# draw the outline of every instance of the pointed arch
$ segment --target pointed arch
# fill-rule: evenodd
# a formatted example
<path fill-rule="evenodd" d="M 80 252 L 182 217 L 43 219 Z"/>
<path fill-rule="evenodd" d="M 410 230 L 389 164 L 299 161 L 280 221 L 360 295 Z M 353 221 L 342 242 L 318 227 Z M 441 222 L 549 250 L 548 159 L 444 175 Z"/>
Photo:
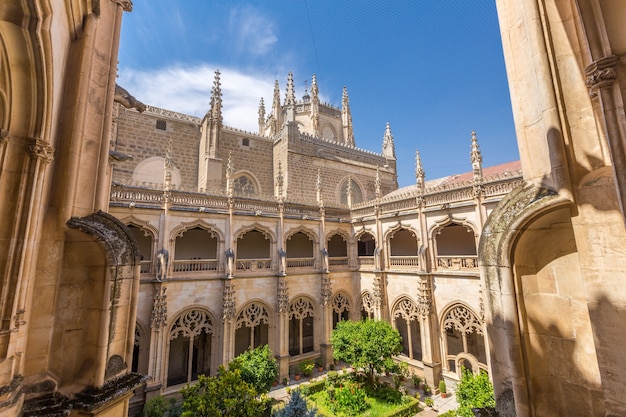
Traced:
<path fill-rule="evenodd" d="M 392 305 L 391 315 L 393 322 L 393 326 L 399 331 L 402 338 L 402 354 L 411 359 L 421 361 L 423 349 L 421 342 L 421 336 L 422 330 L 421 325 L 420 314 L 417 303 L 407 296 L 400 296 Z"/>
<path fill-rule="evenodd" d="M 285 231 L 284 235 L 285 242 L 290 239 L 295 234 L 300 232 L 306 235 L 313 244 L 318 244 L 319 240 L 317 234 L 313 230 L 302 225 L 298 225 Z"/>
<path fill-rule="evenodd" d="M 455 374 L 458 378 L 462 377 L 460 364 L 467 360 L 471 365 L 472 370 L 476 373 L 482 369 L 487 370 L 487 350 L 485 341 L 486 333 L 484 323 L 479 319 L 479 315 L 468 305 L 461 301 L 454 301 L 444 308 L 439 319 L 441 332 L 443 367 L 444 372 Z"/>
<path fill-rule="evenodd" d="M 258 222 L 254 222 L 254 223 L 247 225 L 241 227 L 235 231 L 233 235 L 235 240 L 241 239 L 244 234 L 250 231 L 255 230 L 259 232 L 264 236 L 266 240 L 273 244 L 277 241 L 276 235 L 272 230 Z"/>
<path fill-rule="evenodd" d="M 394 227 L 388 230 L 385 234 L 385 240 L 388 250 L 387 250 L 389 265 L 394 268 L 398 267 L 403 268 L 405 267 L 414 268 L 419 266 L 419 261 L 418 250 L 420 242 L 418 232 L 408 225 L 403 225 L 399 221 Z"/>
<path fill-rule="evenodd" d="M 349 316 L 351 309 L 352 304 L 351 298 L 347 292 L 342 290 L 335 293 L 332 299 L 333 328 L 334 329 L 338 323 L 342 320 L 349 320 Z"/>
<path fill-rule="evenodd" d="M 197 379 L 198 375 L 203 374 L 209 375 L 211 371 L 211 365 L 213 361 L 213 349 L 215 334 L 219 333 L 213 324 L 217 322 L 214 315 L 206 308 L 197 306 L 185 309 L 173 317 L 167 328 L 168 341 L 167 346 L 168 351 L 167 355 L 168 359 L 165 372 L 167 376 L 166 382 L 168 386 L 191 382 Z"/>
<path fill-rule="evenodd" d="M 293 298 L 289 305 L 288 317 L 289 319 L 289 355 L 295 356 L 314 351 L 315 347 L 315 323 L 317 308 L 317 303 L 307 295 L 302 294 Z"/>
<path fill-rule="evenodd" d="M 209 223 L 202 219 L 195 219 L 189 222 L 183 222 L 173 228 L 170 234 L 170 242 L 173 242 L 176 238 L 180 237 L 187 231 L 192 229 L 199 228 L 205 230 L 210 233 L 212 237 L 217 238 L 220 243 L 224 242 L 225 238 L 223 234 L 215 224 Z"/>
<path fill-rule="evenodd" d="M 439 234 L 443 228 L 452 224 L 463 226 L 470 232 L 474 233 L 475 237 L 478 238 L 479 236 L 479 227 L 477 226 L 466 218 L 456 218 L 453 216 L 447 215 L 446 217 L 438 221 L 435 221 L 428 231 L 428 237 L 431 239 L 435 239 L 437 234 Z"/>
<path fill-rule="evenodd" d="M 237 171 L 233 174 L 233 184 L 234 190 L 236 195 L 245 196 L 243 197 L 249 196 L 262 195 L 262 190 L 260 184 L 260 182 L 255 174 L 251 171 L 242 169 Z M 241 179 L 245 177 L 248 182 L 243 182 Z"/>
<path fill-rule="evenodd" d="M 361 319 L 374 319 L 375 310 L 374 305 L 374 301 L 372 295 L 368 290 L 364 290 L 361 294 L 360 299 L 360 303 Z"/>
<path fill-rule="evenodd" d="M 366 201 L 365 188 L 362 182 L 357 178 L 353 177 L 349 175 L 345 175 L 343 179 L 339 181 L 336 190 L 336 194 L 339 196 L 338 201 L 343 204 L 347 204 L 347 191 L 348 179 L 352 180 L 351 181 L 352 193 L 352 204 L 357 204 Z"/>
<path fill-rule="evenodd" d="M 274 315 L 270 307 L 262 300 L 255 299 L 249 301 L 240 308 L 236 315 L 235 328 L 235 356 L 239 355 L 249 348 L 255 348 L 269 343 L 270 339 L 269 331 Z"/>

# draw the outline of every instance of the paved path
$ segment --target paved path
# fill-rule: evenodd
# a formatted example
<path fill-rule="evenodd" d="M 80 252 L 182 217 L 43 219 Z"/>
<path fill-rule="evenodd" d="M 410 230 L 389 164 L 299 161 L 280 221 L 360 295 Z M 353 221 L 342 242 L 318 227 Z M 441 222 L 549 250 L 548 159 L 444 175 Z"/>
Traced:
<path fill-rule="evenodd" d="M 439 395 L 432 395 L 435 404 L 432 410 L 423 403 L 423 399 L 425 398 L 423 391 L 420 390 L 420 394 L 422 399 L 421 406 L 424 410 L 414 416 L 416 417 L 435 417 L 449 410 L 458 408 L 455 395 L 453 393 L 447 398 L 443 398 Z M 315 370 L 312 378 L 302 378 L 299 382 L 291 379 L 288 387 L 282 385 L 278 385 L 272 388 L 269 394 L 269 396 L 279 401 L 286 401 L 290 398 L 286 388 L 295 389 L 301 384 L 318 380 L 324 378 L 327 371 L 319 373 Z M 416 390 L 408 379 L 404 385 L 410 395 L 414 395 Z M 383 377 L 383 380 L 388 379 L 391 383 L 391 378 Z"/>

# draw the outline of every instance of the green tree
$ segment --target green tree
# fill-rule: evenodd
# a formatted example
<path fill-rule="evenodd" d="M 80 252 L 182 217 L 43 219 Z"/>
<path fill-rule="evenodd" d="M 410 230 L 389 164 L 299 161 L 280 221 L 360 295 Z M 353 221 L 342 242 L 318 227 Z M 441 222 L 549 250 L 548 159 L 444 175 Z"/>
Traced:
<path fill-rule="evenodd" d="M 317 413 L 316 409 L 312 409 L 308 410 L 306 400 L 299 390 L 295 389 L 297 390 L 292 391 L 290 399 L 288 403 L 281 409 L 276 412 L 272 417 L 317 417 Z"/>
<path fill-rule="evenodd" d="M 276 380 L 279 370 L 278 364 L 267 344 L 254 349 L 248 350 L 236 357 L 229 365 L 229 369 L 239 369 L 243 380 L 254 386 L 258 393 L 266 393 L 270 391 L 273 382 Z"/>
<path fill-rule="evenodd" d="M 268 415 L 269 399 L 264 396 L 259 398 L 253 385 L 243 380 L 240 369 L 227 370 L 221 365 L 217 376 L 211 377 L 200 375 L 196 384 L 187 386 L 180 391 L 183 397 L 183 410 L 182 417 L 223 417 L 227 416 L 250 417 L 256 417 Z"/>
<path fill-rule="evenodd" d="M 367 320 L 363 321 L 341 321 L 331 335 L 331 342 L 333 346 L 333 355 L 335 359 L 342 360 L 356 368 L 363 368 L 368 378 L 369 385 L 373 386 L 375 372 L 381 372 L 393 366 L 392 356 L 401 352 L 401 335 L 388 322 L 382 321 Z"/>
<path fill-rule="evenodd" d="M 457 389 L 456 395 L 459 406 L 456 414 L 462 417 L 473 417 L 472 408 L 496 407 L 495 399 L 493 387 L 487 373 L 482 370 L 480 374 L 476 375 L 464 368 L 462 370 L 462 377 Z"/>

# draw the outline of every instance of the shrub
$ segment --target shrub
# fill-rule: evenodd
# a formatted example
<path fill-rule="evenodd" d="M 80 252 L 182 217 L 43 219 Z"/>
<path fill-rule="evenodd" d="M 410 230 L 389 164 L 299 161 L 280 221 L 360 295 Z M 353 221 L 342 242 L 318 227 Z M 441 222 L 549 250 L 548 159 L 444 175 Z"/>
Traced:
<path fill-rule="evenodd" d="M 144 405 L 142 416 L 145 417 L 160 417 L 169 416 L 170 409 L 171 409 L 175 402 L 173 399 L 168 401 L 165 397 L 160 396 L 149 399 Z"/>
<path fill-rule="evenodd" d="M 448 410 L 448 411 L 444 413 L 439 415 L 441 417 L 456 417 L 457 415 L 456 411 L 454 410 Z"/>
<path fill-rule="evenodd" d="M 306 401 L 304 395 L 297 389 L 292 392 L 289 402 L 281 409 L 276 412 L 272 417 L 316 417 L 317 413 L 316 409 L 308 410 Z"/>
<path fill-rule="evenodd" d="M 326 385 L 337 386 L 343 378 L 339 374 L 338 372 L 334 371 L 329 371 L 326 375 Z"/>
<path fill-rule="evenodd" d="M 462 371 L 462 378 L 456 390 L 456 394 L 459 407 L 457 414 L 463 417 L 473 417 L 472 408 L 495 407 L 495 400 L 493 387 L 487 374 L 483 370 L 479 375 L 475 375 L 470 371 L 464 368 Z"/>
<path fill-rule="evenodd" d="M 425 395 L 427 396 L 431 395 L 432 391 L 429 385 L 428 384 L 424 384 L 423 389 Z"/>
<path fill-rule="evenodd" d="M 301 373 L 302 375 L 307 377 L 311 376 L 312 372 L 313 372 L 314 364 L 312 360 L 308 359 L 302 362 L 298 365 L 298 369 Z"/>
<path fill-rule="evenodd" d="M 410 399 L 407 403 L 401 407 L 383 414 L 381 417 L 412 417 L 420 411 L 419 405 L 419 401 L 414 399 Z"/>
<path fill-rule="evenodd" d="M 254 386 L 258 393 L 266 393 L 270 391 L 272 384 L 276 379 L 278 375 L 278 364 L 267 344 L 254 349 L 248 350 L 236 357 L 229 365 L 229 369 L 239 369 L 241 373 L 241 378 L 245 381 Z"/>
<path fill-rule="evenodd" d="M 434 400 L 432 398 L 428 397 L 429 398 L 425 398 L 424 403 L 429 407 L 433 407 L 434 405 Z"/>
<path fill-rule="evenodd" d="M 439 391 L 442 393 L 446 393 L 447 391 L 447 389 L 446 384 L 444 380 L 440 380 L 439 383 Z"/>
<path fill-rule="evenodd" d="M 413 376 L 412 374 L 412 381 L 415 388 L 418 388 L 422 380 L 419 376 L 414 374 Z"/>
<path fill-rule="evenodd" d="M 348 414 L 356 414 L 365 410 L 368 406 L 366 399 L 366 393 L 359 385 L 353 382 L 347 382 L 335 389 L 334 394 L 335 401 L 332 406 L 334 412 L 344 412 Z"/>

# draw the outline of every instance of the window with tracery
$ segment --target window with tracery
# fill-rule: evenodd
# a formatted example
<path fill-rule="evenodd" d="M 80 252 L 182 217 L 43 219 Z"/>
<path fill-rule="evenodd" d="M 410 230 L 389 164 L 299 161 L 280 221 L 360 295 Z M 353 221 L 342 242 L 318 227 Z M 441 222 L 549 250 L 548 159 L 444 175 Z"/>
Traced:
<path fill-rule="evenodd" d="M 235 354 L 236 356 L 242 353 L 248 348 L 252 349 L 263 345 L 268 344 L 269 318 L 269 314 L 263 305 L 259 303 L 249 303 L 238 315 L 236 321 L 235 346 Z"/>
<path fill-rule="evenodd" d="M 361 315 L 362 319 L 374 319 L 374 306 L 373 299 L 370 293 L 366 291 L 362 295 L 362 302 Z"/>
<path fill-rule="evenodd" d="M 442 328 L 445 333 L 447 363 L 449 371 L 456 372 L 457 355 L 462 354 L 469 354 L 475 357 L 478 363 L 486 366 L 486 352 L 483 327 L 481 322 L 471 310 L 462 305 L 457 305 L 450 310 L 446 315 L 443 322 Z"/>
<path fill-rule="evenodd" d="M 336 327 L 337 323 L 343 320 L 349 320 L 349 315 L 350 307 L 348 299 L 344 294 L 339 293 L 334 296 L 332 301 L 333 311 L 333 329 Z"/>
<path fill-rule="evenodd" d="M 314 323 L 315 311 L 312 302 L 304 297 L 300 297 L 291 303 L 289 311 L 289 355 L 294 356 L 313 351 L 314 349 Z"/>
<path fill-rule="evenodd" d="M 196 380 L 200 374 L 210 375 L 211 348 L 212 324 L 208 313 L 200 310 L 191 310 L 182 314 L 174 323 L 169 333 L 169 356 L 167 385 L 170 386 L 183 383 L 189 383 Z"/>
<path fill-rule="evenodd" d="M 363 197 L 361 189 L 359 185 L 353 180 L 351 181 L 345 180 L 341 186 L 341 195 L 340 202 L 343 204 L 348 204 L 348 190 L 352 196 L 352 204 L 362 203 Z"/>
<path fill-rule="evenodd" d="M 233 181 L 233 188 L 235 195 L 240 196 L 246 197 L 250 197 L 255 195 L 255 189 L 254 184 L 250 178 L 249 179 L 246 175 L 242 175 L 238 177 Z"/>
<path fill-rule="evenodd" d="M 419 320 L 419 312 L 416 303 L 407 298 L 403 298 L 396 304 L 392 314 L 395 326 L 402 338 L 402 353 L 409 358 L 417 360 L 422 360 L 421 332 Z"/>

